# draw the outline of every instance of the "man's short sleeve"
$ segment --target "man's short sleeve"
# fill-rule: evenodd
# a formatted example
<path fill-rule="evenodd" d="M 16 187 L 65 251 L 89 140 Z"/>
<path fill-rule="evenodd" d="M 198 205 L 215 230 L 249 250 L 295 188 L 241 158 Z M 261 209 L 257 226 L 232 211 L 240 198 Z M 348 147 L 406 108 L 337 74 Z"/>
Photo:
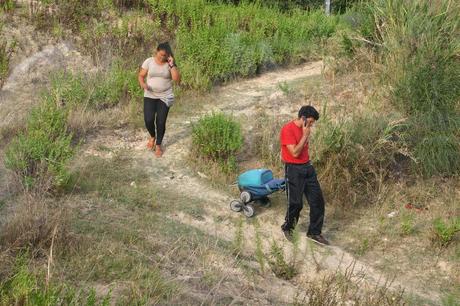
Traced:
<path fill-rule="evenodd" d="M 281 131 L 280 136 L 280 141 L 281 145 L 284 145 L 297 144 L 297 142 L 294 134 L 292 130 L 288 126 L 284 126 Z"/>
<path fill-rule="evenodd" d="M 151 60 L 151 58 L 149 58 L 145 60 L 141 66 L 142 69 L 147 70 L 148 70 L 149 65 Z"/>

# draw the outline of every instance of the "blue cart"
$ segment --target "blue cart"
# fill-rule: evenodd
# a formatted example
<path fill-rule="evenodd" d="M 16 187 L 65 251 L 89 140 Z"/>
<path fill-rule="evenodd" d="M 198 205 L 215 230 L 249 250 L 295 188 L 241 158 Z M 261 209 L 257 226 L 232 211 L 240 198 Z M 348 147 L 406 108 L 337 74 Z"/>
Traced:
<path fill-rule="evenodd" d="M 247 217 L 252 217 L 254 214 L 254 208 L 251 202 L 258 201 L 269 203 L 268 195 L 269 195 L 277 191 L 285 190 L 285 180 L 273 178 L 273 174 L 271 170 L 265 169 L 254 169 L 245 172 L 238 176 L 237 184 L 240 191 L 240 198 L 237 200 L 232 200 L 230 203 L 230 207 L 232 211 L 239 212 L 243 211 L 243 214 Z"/>

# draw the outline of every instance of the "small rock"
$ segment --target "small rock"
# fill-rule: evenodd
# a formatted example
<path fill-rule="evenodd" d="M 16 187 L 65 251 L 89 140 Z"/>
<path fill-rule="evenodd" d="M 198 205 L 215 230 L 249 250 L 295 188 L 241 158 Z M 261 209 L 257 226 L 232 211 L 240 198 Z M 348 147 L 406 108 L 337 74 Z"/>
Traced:
<path fill-rule="evenodd" d="M 197 174 L 202 178 L 207 178 L 209 177 L 204 174 L 198 171 Z"/>
<path fill-rule="evenodd" d="M 387 217 L 392 218 L 396 216 L 397 212 L 398 211 L 393 211 L 389 213 L 388 213 Z"/>

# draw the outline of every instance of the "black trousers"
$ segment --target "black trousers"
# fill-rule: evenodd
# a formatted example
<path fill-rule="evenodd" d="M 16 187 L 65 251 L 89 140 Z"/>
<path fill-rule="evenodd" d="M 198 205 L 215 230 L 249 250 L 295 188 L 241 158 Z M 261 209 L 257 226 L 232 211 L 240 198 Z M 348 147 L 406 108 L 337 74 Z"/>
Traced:
<path fill-rule="evenodd" d="M 303 207 L 303 195 L 306 196 L 310 209 L 310 222 L 307 234 L 316 235 L 321 234 L 324 218 L 325 208 L 325 204 L 321 188 L 317 178 L 316 172 L 313 166 L 309 163 L 300 165 L 294 164 L 286 164 L 285 167 L 286 189 L 288 204 L 285 222 L 281 227 L 283 231 L 292 230 L 298 222 L 300 212 Z"/>
<path fill-rule="evenodd" d="M 169 107 L 165 103 L 159 99 L 155 99 L 144 97 L 144 117 L 145 125 L 151 137 L 156 138 L 156 144 L 161 145 L 165 133 L 166 127 L 166 122 L 169 111 Z"/>

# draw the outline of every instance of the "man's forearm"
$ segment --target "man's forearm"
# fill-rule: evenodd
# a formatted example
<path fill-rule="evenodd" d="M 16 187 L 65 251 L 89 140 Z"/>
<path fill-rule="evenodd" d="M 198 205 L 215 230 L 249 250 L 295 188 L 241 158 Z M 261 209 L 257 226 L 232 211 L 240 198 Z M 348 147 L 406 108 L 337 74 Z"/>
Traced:
<path fill-rule="evenodd" d="M 308 140 L 308 136 L 307 135 L 303 135 L 301 139 L 298 144 L 294 147 L 294 149 L 293 156 L 297 158 L 300 154 L 304 147 L 307 140 Z"/>

